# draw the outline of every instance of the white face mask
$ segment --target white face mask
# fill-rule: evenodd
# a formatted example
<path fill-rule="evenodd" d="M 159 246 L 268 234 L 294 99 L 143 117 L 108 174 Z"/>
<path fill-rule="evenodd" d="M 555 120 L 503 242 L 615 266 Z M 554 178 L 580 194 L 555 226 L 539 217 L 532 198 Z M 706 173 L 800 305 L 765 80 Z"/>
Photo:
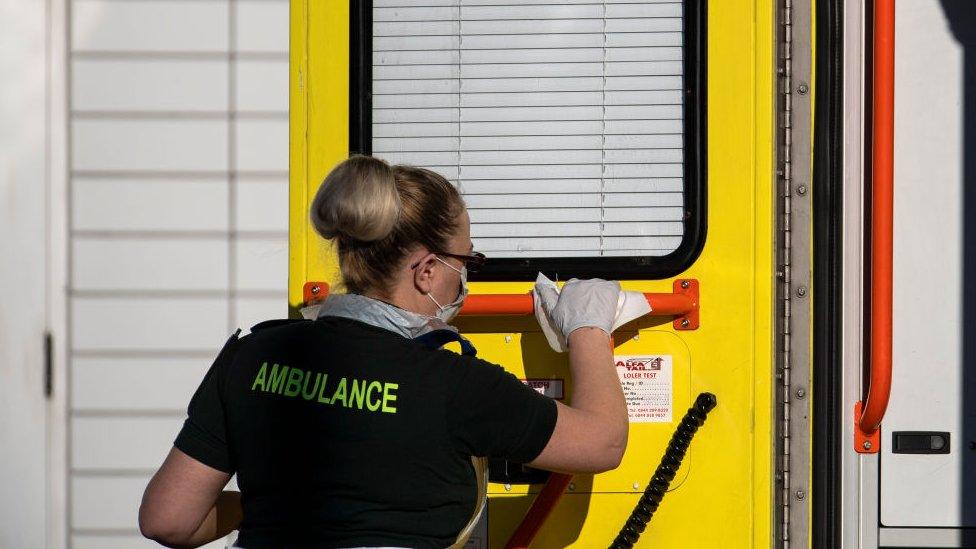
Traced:
<path fill-rule="evenodd" d="M 468 289 L 466 285 L 467 273 L 466 266 L 459 270 L 440 258 L 435 256 L 436 259 L 461 275 L 460 280 L 461 287 L 458 296 L 452 303 L 445 305 L 439 304 L 435 298 L 428 291 L 427 295 L 431 300 L 438 307 L 438 311 L 435 316 L 446 323 L 451 321 L 458 313 L 468 293 Z"/>

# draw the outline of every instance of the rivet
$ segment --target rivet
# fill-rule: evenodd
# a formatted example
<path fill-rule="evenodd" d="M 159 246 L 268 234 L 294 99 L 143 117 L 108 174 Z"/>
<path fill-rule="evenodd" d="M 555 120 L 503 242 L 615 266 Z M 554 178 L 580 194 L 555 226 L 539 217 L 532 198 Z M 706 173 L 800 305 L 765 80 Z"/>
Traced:
<path fill-rule="evenodd" d="M 684 328 L 688 328 L 690 325 L 690 320 L 686 318 L 684 319 L 682 319 L 680 325 Z"/>
<path fill-rule="evenodd" d="M 797 193 L 800 195 L 805 195 L 807 192 L 807 187 L 804 185 L 799 185 L 797 188 Z"/>
<path fill-rule="evenodd" d="M 805 398 L 806 394 L 805 390 L 802 388 L 797 388 L 795 392 L 795 394 L 796 398 L 801 399 Z"/>
<path fill-rule="evenodd" d="M 507 335 L 503 337 L 506 343 L 510 343 L 512 341 L 512 337 L 511 335 Z"/>
<path fill-rule="evenodd" d="M 798 87 L 797 88 L 797 93 L 801 95 L 805 95 L 809 90 L 808 84 L 804 83 L 800 83 Z"/>
<path fill-rule="evenodd" d="M 684 289 L 690 288 L 691 282 L 687 280 L 683 280 L 681 283 L 681 287 Z"/>
<path fill-rule="evenodd" d="M 640 485 L 639 484 L 638 482 L 634 482 L 632 486 L 634 490 L 639 490 Z"/>
<path fill-rule="evenodd" d="M 794 494 L 797 500 L 801 500 L 805 499 L 806 494 L 804 490 L 797 490 Z"/>
<path fill-rule="evenodd" d="M 802 298 L 803 296 L 804 298 L 807 293 L 807 288 L 804 286 L 799 286 L 796 290 L 796 294 L 797 296 Z"/>
<path fill-rule="evenodd" d="M 317 285 L 313 285 L 310 290 L 312 294 L 316 294 L 320 293 L 321 289 L 320 286 Z"/>
<path fill-rule="evenodd" d="M 575 483 L 570 483 L 568 487 L 569 490 L 571 491 L 575 491 L 576 487 L 575 488 Z"/>
<path fill-rule="evenodd" d="M 870 450 L 872 447 L 873 446 L 871 442 L 869 441 L 864 441 L 862 445 L 862 447 L 866 450 Z"/>
<path fill-rule="evenodd" d="M 506 491 L 510 491 L 512 487 L 511 484 L 506 484 L 505 483 L 504 488 Z"/>

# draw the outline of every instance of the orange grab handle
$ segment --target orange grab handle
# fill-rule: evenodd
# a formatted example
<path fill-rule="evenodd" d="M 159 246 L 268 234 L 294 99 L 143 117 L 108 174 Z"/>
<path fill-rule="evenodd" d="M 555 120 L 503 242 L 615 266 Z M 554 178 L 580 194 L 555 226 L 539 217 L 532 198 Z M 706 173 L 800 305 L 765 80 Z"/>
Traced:
<path fill-rule="evenodd" d="M 572 479 L 572 475 L 559 473 L 551 473 L 550 477 L 538 495 L 524 518 L 507 543 L 504 549 L 528 549 L 537 534 L 558 503 Z"/>
<path fill-rule="evenodd" d="M 651 306 L 653 316 L 675 316 L 673 323 L 675 330 L 696 330 L 699 326 L 699 281 L 695 279 L 680 279 L 673 282 L 674 293 L 644 293 L 645 298 Z M 534 301 L 531 293 L 523 294 L 473 294 L 467 296 L 460 311 L 461 316 L 499 316 L 530 315 L 534 314 Z M 303 288 L 303 303 L 308 304 L 322 300 L 329 294 L 330 289 L 327 283 L 319 281 L 307 281 Z"/>
<path fill-rule="evenodd" d="M 515 315 L 531 315 L 535 312 L 532 294 L 473 294 L 466 297 L 459 314 L 471 316 L 484 315 L 496 315 L 500 316 Z M 684 294 L 654 293 L 644 293 L 645 297 L 651 306 L 653 316 L 664 316 L 683 315 L 693 311 L 696 305 L 692 296 Z"/>
<path fill-rule="evenodd" d="M 855 408 L 860 412 L 855 431 L 855 450 L 864 453 L 877 453 L 880 447 L 879 427 L 886 411 L 891 391 L 892 354 L 893 159 L 894 131 L 894 44 L 895 0 L 876 0 L 874 11 L 873 138 L 872 230 L 871 257 L 870 384 L 865 400 Z"/>

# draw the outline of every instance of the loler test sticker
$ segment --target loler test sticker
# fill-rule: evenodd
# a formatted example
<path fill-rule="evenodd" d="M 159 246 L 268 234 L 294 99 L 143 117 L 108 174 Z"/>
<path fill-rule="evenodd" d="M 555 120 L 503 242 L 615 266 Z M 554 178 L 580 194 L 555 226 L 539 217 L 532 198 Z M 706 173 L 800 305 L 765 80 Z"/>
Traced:
<path fill-rule="evenodd" d="M 615 356 L 614 360 L 618 376 L 627 402 L 629 421 L 633 423 L 670 423 L 672 419 L 672 355 L 640 355 L 638 356 Z"/>

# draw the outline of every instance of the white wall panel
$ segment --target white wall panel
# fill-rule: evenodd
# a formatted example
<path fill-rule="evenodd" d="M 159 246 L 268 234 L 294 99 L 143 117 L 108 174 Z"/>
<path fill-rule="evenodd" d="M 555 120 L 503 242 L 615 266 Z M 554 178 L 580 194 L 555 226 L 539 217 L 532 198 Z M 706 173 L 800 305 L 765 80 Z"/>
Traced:
<path fill-rule="evenodd" d="M 235 7 L 236 11 L 236 50 L 240 52 L 270 52 L 287 54 L 289 44 L 289 2 L 285 0 L 238 0 Z"/>
<path fill-rule="evenodd" d="M 237 239 L 235 243 L 235 271 L 236 289 L 243 290 L 258 290 L 271 291 L 287 288 L 288 249 L 288 241 L 287 236 L 275 239 L 259 239 L 255 238 Z"/>
<path fill-rule="evenodd" d="M 226 288 L 228 276 L 228 247 L 224 238 L 210 238 L 206 239 L 115 237 L 107 238 L 77 237 L 73 239 L 72 258 L 73 285 L 76 290 L 143 290 L 150 291 L 183 290 L 210 290 L 219 291 Z"/>
<path fill-rule="evenodd" d="M 150 478 L 142 475 L 130 477 L 75 477 L 71 483 L 72 523 L 74 528 L 91 529 L 138 529 L 138 511 L 143 491 Z"/>
<path fill-rule="evenodd" d="M 169 52 L 208 51 L 228 51 L 228 6 L 226 0 L 175 0 L 163 2 L 152 0 L 74 0 L 70 12 L 72 16 L 71 39 L 73 51 Z"/>
<path fill-rule="evenodd" d="M 71 324 L 73 351 L 107 352 L 118 351 L 206 351 L 218 349 L 229 334 L 227 324 L 228 315 L 226 298 L 113 298 L 75 297 L 73 301 Z"/>
<path fill-rule="evenodd" d="M 277 179 L 273 178 L 239 178 L 236 182 L 235 205 L 236 211 L 237 229 L 241 231 L 268 231 L 286 234 L 288 230 L 288 182 L 286 178 Z"/>
<path fill-rule="evenodd" d="M 237 170 L 244 171 L 273 172 L 286 172 L 288 168 L 288 119 L 283 117 L 282 119 L 266 120 L 238 120 L 236 124 L 235 157 Z"/>
<path fill-rule="evenodd" d="M 71 1 L 71 132 L 72 282 L 69 326 L 73 345 L 69 356 L 72 426 L 69 461 L 71 538 L 74 547 L 107 549 L 157 545 L 138 535 L 136 514 L 149 471 L 165 458 L 192 394 L 221 347 L 235 327 L 286 316 L 287 145 L 289 2 L 285 0 L 75 0 Z"/>
<path fill-rule="evenodd" d="M 168 60 L 164 59 L 132 60 L 128 59 L 88 59 L 83 58 L 72 61 L 72 108 L 76 111 L 225 111 L 228 107 L 228 64 L 225 60 L 193 59 Z"/>
<path fill-rule="evenodd" d="M 213 346 L 213 357 L 182 358 L 178 357 L 155 358 L 149 357 L 126 357 L 74 358 L 72 362 L 72 407 L 74 411 L 98 411 L 133 412 L 160 411 L 181 412 L 185 411 L 189 401 L 218 352 L 219 339 Z"/>
<path fill-rule="evenodd" d="M 272 111 L 284 113 L 288 113 L 288 60 L 239 60 L 236 65 L 236 75 L 235 85 L 237 109 L 241 111 Z"/>
<path fill-rule="evenodd" d="M 183 179 L 119 177 L 108 178 L 90 177 L 74 177 L 72 187 L 72 229 L 79 231 L 226 231 L 228 221 L 228 190 L 225 178 L 209 179 L 189 178 Z"/>
<path fill-rule="evenodd" d="M 75 469 L 94 470 L 148 470 L 158 468 L 168 452 L 183 422 L 183 416 L 174 415 L 170 417 L 77 417 L 72 420 L 71 427 L 72 436 L 71 455 L 72 464 Z"/>
<path fill-rule="evenodd" d="M 266 320 L 288 318 L 287 293 L 283 291 L 280 297 L 240 298 L 234 301 L 234 322 L 236 327 L 240 327 L 244 334 L 248 332 L 252 326 Z"/>
<path fill-rule="evenodd" d="M 175 120 L 77 119 L 73 122 L 71 135 L 73 146 L 72 162 L 74 170 L 111 171 L 210 171 L 227 170 L 227 122 L 219 120 Z"/>

